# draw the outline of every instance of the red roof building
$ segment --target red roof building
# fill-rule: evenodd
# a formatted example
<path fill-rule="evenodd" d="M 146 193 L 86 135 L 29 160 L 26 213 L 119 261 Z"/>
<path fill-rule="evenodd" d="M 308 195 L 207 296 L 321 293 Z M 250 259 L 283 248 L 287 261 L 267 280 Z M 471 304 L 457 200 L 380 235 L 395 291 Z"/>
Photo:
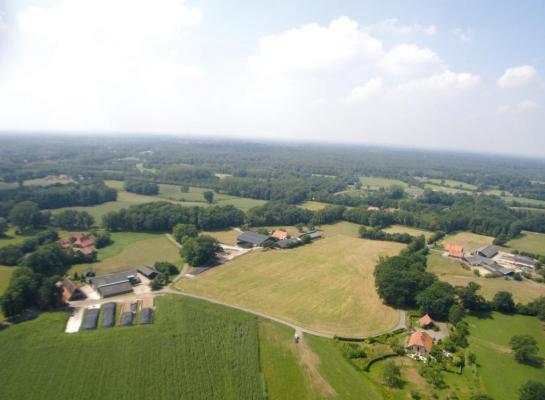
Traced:
<path fill-rule="evenodd" d="M 71 248 L 75 251 L 78 251 L 85 255 L 91 255 L 95 250 L 95 243 L 96 239 L 94 235 L 89 233 L 79 232 L 70 232 L 69 236 L 62 238 L 58 242 L 61 246 L 66 249 Z"/>
<path fill-rule="evenodd" d="M 275 230 L 272 234 L 271 236 L 276 239 L 279 240 L 283 240 L 289 238 L 290 235 L 289 235 L 287 231 L 283 230 Z"/>
<path fill-rule="evenodd" d="M 433 345 L 433 340 L 426 332 L 418 331 L 413 333 L 410 337 L 408 342 L 407 347 L 414 351 L 418 353 L 425 354 L 429 353 Z"/>
<path fill-rule="evenodd" d="M 425 315 L 419 319 L 419 325 L 422 327 L 427 327 L 433 325 L 434 322 L 432 318 L 427 314 Z"/>
<path fill-rule="evenodd" d="M 451 244 L 447 244 L 445 247 L 450 257 L 461 258 L 464 256 L 464 249 L 462 246 L 458 245 Z"/>

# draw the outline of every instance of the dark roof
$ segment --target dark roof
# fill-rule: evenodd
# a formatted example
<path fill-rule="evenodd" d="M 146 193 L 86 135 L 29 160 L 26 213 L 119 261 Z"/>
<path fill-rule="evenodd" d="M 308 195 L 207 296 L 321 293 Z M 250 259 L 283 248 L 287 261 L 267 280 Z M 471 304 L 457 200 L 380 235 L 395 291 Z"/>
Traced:
<path fill-rule="evenodd" d="M 311 240 L 320 238 L 322 237 L 322 233 L 319 231 L 312 231 L 304 233 L 299 236 L 301 238 L 305 236 L 309 236 Z"/>
<path fill-rule="evenodd" d="M 508 275 L 512 273 L 513 273 L 513 271 L 507 268 L 503 267 L 498 264 L 494 262 L 495 263 L 489 264 L 484 264 L 483 267 L 489 271 L 493 273 L 495 273 L 499 275 Z"/>
<path fill-rule="evenodd" d="M 482 266 L 489 265 L 493 265 L 497 263 L 495 261 L 480 255 L 474 254 L 476 255 L 469 255 L 464 257 L 465 260 L 472 265 L 476 266 L 479 265 L 484 265 Z"/>
<path fill-rule="evenodd" d="M 97 326 L 100 309 L 86 309 L 84 313 L 82 322 L 81 327 L 81 329 L 86 330 L 92 330 L 96 329 Z"/>
<path fill-rule="evenodd" d="M 260 245 L 271 238 L 270 236 L 265 235 L 255 232 L 250 231 L 246 231 L 237 237 L 237 242 L 245 242 L 250 243 L 254 245 Z"/>
<path fill-rule="evenodd" d="M 64 277 L 62 281 L 63 286 L 64 286 L 69 293 L 72 294 L 77 290 L 77 288 L 72 281 L 65 277 Z"/>
<path fill-rule="evenodd" d="M 153 323 L 153 317 L 152 319 L 153 310 L 150 308 L 143 308 L 141 311 L 140 325 L 141 324 L 149 324 Z"/>
<path fill-rule="evenodd" d="M 115 324 L 116 302 L 111 302 L 103 305 L 103 326 L 106 327 L 113 327 Z"/>
<path fill-rule="evenodd" d="M 495 256 L 498 252 L 496 248 L 495 247 L 491 245 L 487 245 L 480 248 L 475 251 L 479 254 L 485 257 L 491 258 Z"/>
<path fill-rule="evenodd" d="M 97 290 L 102 297 L 109 297 L 118 295 L 130 292 L 132 292 L 133 288 L 131 284 L 127 281 L 118 283 L 105 286 L 98 287 Z"/>
<path fill-rule="evenodd" d="M 121 326 L 128 326 L 132 325 L 133 321 L 133 316 L 135 315 L 131 312 L 124 312 L 123 314 L 122 312 L 120 323 Z"/>
<path fill-rule="evenodd" d="M 90 279 L 91 284 L 98 288 L 109 285 L 117 284 L 121 282 L 129 282 L 130 278 L 137 275 L 135 270 L 129 270 L 131 271 L 126 271 L 105 275 L 94 277 Z"/>
<path fill-rule="evenodd" d="M 152 278 L 156 276 L 158 273 L 156 270 L 150 267 L 146 266 L 139 266 L 137 269 L 137 271 L 143 275 L 148 278 Z"/>
<path fill-rule="evenodd" d="M 300 242 L 300 240 L 296 238 L 289 238 L 291 239 L 286 239 L 280 240 L 276 242 L 276 245 L 281 248 L 288 248 L 292 247 L 296 245 Z"/>

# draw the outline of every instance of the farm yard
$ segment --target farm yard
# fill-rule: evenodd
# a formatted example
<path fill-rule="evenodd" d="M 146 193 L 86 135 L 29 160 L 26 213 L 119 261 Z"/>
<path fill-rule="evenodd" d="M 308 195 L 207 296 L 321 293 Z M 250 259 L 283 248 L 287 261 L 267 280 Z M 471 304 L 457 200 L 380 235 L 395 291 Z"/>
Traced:
<path fill-rule="evenodd" d="M 35 320 L 16 325 L 0 332 L 1 376 L 0 399 L 46 400 L 70 397 L 76 393 L 79 400 L 153 398 L 169 399 L 180 398 L 203 399 L 262 399 L 263 385 L 260 373 L 258 345 L 258 329 L 255 317 L 227 308 L 179 296 L 158 297 L 155 324 L 123 328 L 103 329 L 75 334 L 65 334 L 62 329 L 69 315 L 65 312 L 45 313 Z"/>
<path fill-rule="evenodd" d="M 383 332 L 395 326 L 399 319 L 399 312 L 382 304 L 375 290 L 373 272 L 378 256 L 395 255 L 403 248 L 401 244 L 360 239 L 340 233 L 333 233 L 334 228 L 323 227 L 326 237 L 307 246 L 280 251 L 261 251 L 253 252 L 191 279 L 182 279 L 176 283 L 176 289 L 263 312 L 311 329 L 346 336 L 361 336 Z M 346 224 L 336 224 L 346 228 Z"/>
<path fill-rule="evenodd" d="M 455 286 L 466 286 L 470 282 L 475 282 L 481 285 L 480 294 L 488 300 L 491 300 L 498 291 L 507 291 L 512 292 L 515 302 L 519 302 L 526 303 L 541 296 L 545 296 L 545 285 L 528 280 L 518 281 L 501 277 L 491 278 L 476 276 L 472 271 L 464 269 L 459 262 L 450 258 L 444 257 L 434 252 L 428 256 L 428 271 L 436 274 L 441 281 L 445 281 Z"/>
<path fill-rule="evenodd" d="M 539 233 L 529 232 L 523 231 L 521 236 L 510 241 L 507 244 L 508 247 L 521 251 L 539 255 L 545 255 L 545 234 Z"/>

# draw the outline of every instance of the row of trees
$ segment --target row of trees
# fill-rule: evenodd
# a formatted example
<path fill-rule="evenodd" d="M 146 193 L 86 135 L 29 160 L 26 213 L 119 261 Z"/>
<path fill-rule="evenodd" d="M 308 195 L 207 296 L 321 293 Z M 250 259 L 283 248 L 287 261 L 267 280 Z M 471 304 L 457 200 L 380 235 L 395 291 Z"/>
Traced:
<path fill-rule="evenodd" d="M 124 183 L 124 187 L 126 191 L 139 194 L 146 195 L 155 195 L 159 194 L 159 187 L 157 183 L 152 182 L 143 180 L 138 180 L 132 179 L 128 180 Z"/>

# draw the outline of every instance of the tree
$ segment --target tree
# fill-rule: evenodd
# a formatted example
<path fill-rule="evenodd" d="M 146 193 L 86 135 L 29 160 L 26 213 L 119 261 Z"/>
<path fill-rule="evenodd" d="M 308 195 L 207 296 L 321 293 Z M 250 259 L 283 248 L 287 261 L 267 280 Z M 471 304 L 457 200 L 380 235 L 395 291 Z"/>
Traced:
<path fill-rule="evenodd" d="M 54 222 L 56 226 L 69 230 L 86 230 L 90 228 L 94 223 L 94 218 L 88 213 L 84 211 L 66 210 L 59 213 L 54 216 Z"/>
<path fill-rule="evenodd" d="M 461 286 L 456 287 L 456 292 L 464 309 L 472 311 L 476 311 L 483 310 L 486 306 L 486 300 L 476 292 L 482 287 L 480 285 L 474 282 L 469 282 L 466 288 Z"/>
<path fill-rule="evenodd" d="M 545 384 L 530 380 L 519 388 L 519 400 L 545 400 Z"/>
<path fill-rule="evenodd" d="M 449 284 L 445 282 L 435 282 L 416 296 L 416 302 L 419 307 L 419 311 L 423 314 L 428 314 L 433 318 L 445 320 L 448 317 L 450 308 L 454 305 L 455 301 L 454 294 L 454 288 Z"/>
<path fill-rule="evenodd" d="M 174 275 L 178 274 L 179 271 L 177 267 L 173 264 L 169 262 L 163 261 L 157 261 L 159 262 L 155 262 L 154 266 L 155 270 L 168 276 Z"/>
<path fill-rule="evenodd" d="M 455 304 L 450 307 L 448 314 L 448 318 L 449 322 L 453 325 L 455 325 L 463 319 L 465 315 L 465 311 L 464 310 L 460 305 L 456 304 Z"/>
<path fill-rule="evenodd" d="M 25 259 L 24 264 L 35 272 L 47 276 L 59 275 L 63 276 L 69 264 L 69 259 L 67 254 L 64 249 L 59 246 L 57 243 L 46 245 L 41 247 Z"/>
<path fill-rule="evenodd" d="M 173 229 L 173 235 L 175 239 L 178 243 L 182 243 L 186 237 L 196 237 L 198 234 L 198 230 L 196 226 L 192 224 L 177 224 Z"/>
<path fill-rule="evenodd" d="M 18 203 L 10 210 L 9 215 L 10 220 L 20 231 L 25 232 L 39 227 L 46 223 L 45 216 L 40 211 L 37 204 L 31 201 L 24 201 L 19 203 Z"/>
<path fill-rule="evenodd" d="M 204 199 L 208 202 L 206 203 L 212 204 L 214 199 L 214 193 L 211 191 L 204 191 L 203 194 Z"/>
<path fill-rule="evenodd" d="M 396 364 L 392 362 L 388 362 L 384 367 L 382 374 L 382 379 L 385 384 L 390 387 L 399 387 L 401 383 L 401 374 L 400 367 L 396 365 Z"/>
<path fill-rule="evenodd" d="M 215 261 L 216 253 L 221 250 L 221 247 L 216 239 L 207 235 L 203 235 L 195 238 L 190 237 L 185 239 L 180 253 L 187 263 L 192 266 L 201 266 Z"/>
<path fill-rule="evenodd" d="M 110 233 L 107 231 L 101 231 L 95 234 L 96 238 L 95 245 L 97 249 L 103 248 L 108 246 L 113 243 Z"/>
<path fill-rule="evenodd" d="M 516 309 L 511 293 L 506 291 L 498 291 L 495 295 L 491 303 L 493 308 L 497 311 L 504 313 L 514 313 Z"/>
<path fill-rule="evenodd" d="M 5 218 L 0 217 L 0 236 L 3 236 L 7 230 L 8 228 L 8 224 Z"/>
<path fill-rule="evenodd" d="M 60 306 L 63 304 L 62 297 L 63 288 L 56 283 L 61 280 L 61 276 L 53 276 L 43 279 L 38 293 L 39 299 L 38 301 L 40 308 L 44 309 L 49 308 L 55 308 Z"/>
<path fill-rule="evenodd" d="M 510 345 L 515 354 L 515 358 L 518 362 L 526 364 L 536 365 L 540 365 L 543 363 L 543 359 L 537 355 L 539 350 L 536 339 L 529 335 L 516 335 L 510 338 Z"/>

